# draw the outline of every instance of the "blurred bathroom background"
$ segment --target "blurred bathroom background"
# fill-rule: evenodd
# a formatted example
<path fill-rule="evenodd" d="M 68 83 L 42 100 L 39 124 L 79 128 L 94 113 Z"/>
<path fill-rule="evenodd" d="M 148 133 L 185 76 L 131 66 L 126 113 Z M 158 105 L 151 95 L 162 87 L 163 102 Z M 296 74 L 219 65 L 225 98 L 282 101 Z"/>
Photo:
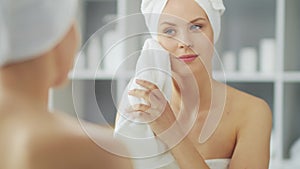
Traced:
<path fill-rule="evenodd" d="M 253 0 L 249 1 L 233 0 L 224 0 L 226 11 L 223 15 L 221 37 L 216 46 L 216 55 L 214 61 L 214 77 L 234 87 L 262 98 L 267 101 L 273 112 L 273 127 L 271 143 L 271 158 L 270 169 L 300 169 L 300 163 L 300 68 L 300 58 L 299 53 L 300 45 L 300 0 Z M 118 106 L 118 102 L 127 83 L 134 72 L 136 61 L 145 39 L 149 37 L 143 18 L 139 13 L 140 0 L 81 0 L 78 12 L 78 21 L 82 37 L 82 45 L 81 50 L 76 59 L 74 70 L 69 74 L 70 83 L 62 88 L 52 90 L 49 105 L 51 109 L 59 109 L 85 120 L 102 125 L 114 126 L 114 121 Z"/>

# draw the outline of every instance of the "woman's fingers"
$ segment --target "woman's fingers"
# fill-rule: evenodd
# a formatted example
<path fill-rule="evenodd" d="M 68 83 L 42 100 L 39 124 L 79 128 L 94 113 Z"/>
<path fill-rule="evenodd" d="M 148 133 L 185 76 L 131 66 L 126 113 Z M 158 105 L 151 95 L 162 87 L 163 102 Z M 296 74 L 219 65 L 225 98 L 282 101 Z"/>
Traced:
<path fill-rule="evenodd" d="M 129 95 L 143 99 L 146 101 L 146 104 L 137 104 L 129 107 L 126 111 L 128 115 L 129 116 L 135 119 L 135 118 L 144 119 L 143 121 L 149 121 L 147 122 L 154 120 L 159 117 L 163 113 L 168 102 L 167 101 L 162 93 L 158 87 L 154 84 L 148 81 L 142 80 L 136 80 L 136 83 L 146 89 L 135 89 L 128 91 Z"/>
<path fill-rule="evenodd" d="M 126 113 L 129 118 L 134 119 L 138 118 L 143 121 L 146 122 L 150 122 L 154 120 L 159 117 L 162 113 L 162 111 L 155 109 L 148 105 L 142 104 L 135 104 L 137 105 L 130 106 L 126 109 Z"/>
<path fill-rule="evenodd" d="M 143 112 L 148 115 L 154 116 L 158 116 L 156 115 L 163 113 L 158 109 L 154 108 L 148 105 L 142 104 L 136 104 L 132 106 L 129 106 L 126 110 L 127 113 L 138 112 Z"/>
<path fill-rule="evenodd" d="M 135 105 L 128 107 L 126 110 L 127 113 L 135 112 L 139 111 L 148 113 L 147 112 L 147 110 L 151 108 L 149 105 L 141 104 L 135 104 Z"/>
<path fill-rule="evenodd" d="M 164 95 L 156 85 L 148 81 L 144 80 L 136 79 L 136 83 L 148 90 L 135 89 L 131 90 L 127 93 L 130 93 L 128 94 L 137 97 L 142 98 L 149 104 L 154 106 L 154 108 L 161 107 L 165 107 L 167 100 L 166 100 Z M 163 106 L 157 106 L 159 105 L 165 105 Z"/>
<path fill-rule="evenodd" d="M 156 119 L 161 114 L 156 110 L 151 108 L 150 106 L 142 104 L 137 104 L 132 106 L 131 106 L 126 109 L 126 113 L 124 114 L 127 118 L 137 122 L 143 122 L 148 123 Z"/>
<path fill-rule="evenodd" d="M 153 107 L 151 108 L 156 108 L 161 107 L 162 104 L 165 105 L 166 101 L 164 97 L 160 91 L 159 89 L 151 90 L 153 91 L 138 89 L 134 89 L 129 91 L 128 90 L 128 94 L 135 97 L 141 98 L 145 100 L 147 104 L 148 104 Z"/>
<path fill-rule="evenodd" d="M 129 90 L 128 93 L 129 95 L 134 96 L 139 98 L 143 98 L 148 104 L 150 104 L 149 97 L 149 95 L 150 91 L 146 90 L 148 91 L 144 90 L 138 89 L 132 89 L 134 90 Z"/>
<path fill-rule="evenodd" d="M 136 83 L 148 90 L 143 93 L 140 92 L 140 94 L 144 94 L 147 95 L 142 97 L 142 98 L 147 99 L 149 99 L 149 97 L 153 97 L 153 95 L 156 99 L 160 100 L 164 98 L 164 97 L 160 90 L 156 85 L 151 82 L 144 80 L 136 79 Z"/>
<path fill-rule="evenodd" d="M 144 122 L 150 117 L 148 116 L 152 116 L 147 111 L 150 107 L 150 106 L 142 104 L 137 104 L 132 106 L 131 106 L 126 109 L 126 111 L 125 116 L 129 119 L 133 120 L 134 121 L 140 122 Z"/>
<path fill-rule="evenodd" d="M 136 79 L 136 83 L 145 88 L 149 90 L 154 90 L 159 88 L 154 84 L 148 81 L 144 80 Z"/>

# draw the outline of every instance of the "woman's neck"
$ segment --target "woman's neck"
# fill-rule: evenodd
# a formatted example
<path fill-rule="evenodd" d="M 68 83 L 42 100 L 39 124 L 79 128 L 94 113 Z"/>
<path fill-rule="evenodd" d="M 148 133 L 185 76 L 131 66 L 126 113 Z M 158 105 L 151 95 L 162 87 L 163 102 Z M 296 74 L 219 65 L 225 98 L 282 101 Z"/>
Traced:
<path fill-rule="evenodd" d="M 174 75 L 173 86 L 172 102 L 175 103 L 174 105 L 180 106 L 181 104 L 180 103 L 182 99 L 186 98 L 188 104 L 195 104 L 199 105 L 200 112 L 201 111 L 209 110 L 211 104 L 213 85 L 213 80 L 211 76 L 211 74 L 206 71 L 202 71 L 201 73 L 198 72 L 193 74 L 193 76 L 189 76 L 183 77 Z M 192 101 L 196 101 L 198 103 L 196 103 Z"/>
<path fill-rule="evenodd" d="M 37 66 L 33 64 L 32 66 L 30 62 L 15 64 L 1 68 L 0 71 L 0 87 L 1 93 L 0 97 L 11 102 L 18 101 L 19 103 L 22 102 L 22 105 L 27 105 L 28 107 L 44 111 L 48 109 L 48 96 L 49 84 L 47 80 L 46 76 L 44 69 L 39 69 L 39 65 Z"/>

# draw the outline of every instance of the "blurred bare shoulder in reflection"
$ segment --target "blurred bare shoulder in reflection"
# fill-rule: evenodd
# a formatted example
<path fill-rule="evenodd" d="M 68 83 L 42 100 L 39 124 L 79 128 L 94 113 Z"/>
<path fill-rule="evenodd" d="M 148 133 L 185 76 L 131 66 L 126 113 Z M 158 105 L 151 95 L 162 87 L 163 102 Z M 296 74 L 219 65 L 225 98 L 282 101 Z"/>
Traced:
<path fill-rule="evenodd" d="M 112 134 L 110 129 L 106 129 L 91 125 L 89 128 L 98 132 L 98 134 L 93 136 L 93 141 L 85 132 L 80 125 L 77 120 L 70 117 L 55 113 L 56 114 L 50 114 L 47 112 L 38 112 L 30 111 L 25 107 L 22 106 L 23 111 L 16 109 L 14 110 L 2 104 L 8 103 L 8 101 L 1 103 L 0 128 L 0 135 L 1 139 L 0 144 L 0 157 L 1 159 L 0 168 L 7 169 L 14 168 L 19 169 L 34 169 L 61 168 L 65 169 L 72 168 L 110 168 L 114 169 L 125 168 L 130 168 L 130 163 L 126 158 L 120 157 L 107 151 L 95 143 L 95 141 L 100 142 L 120 151 L 126 151 L 117 141 L 115 141 L 111 138 Z"/>
<path fill-rule="evenodd" d="M 78 48 L 79 38 L 76 25 L 70 11 L 72 6 L 76 6 L 76 1 L 63 0 L 58 3 L 51 0 L 25 0 L 21 3 L 17 2 L 13 3 L 11 1 L 1 1 L 0 6 L 0 68 L 0 169 L 67 169 L 82 168 L 97 169 L 101 168 L 108 169 L 127 169 L 132 168 L 129 160 L 114 153 L 108 151 L 99 144 L 111 147 L 113 152 L 126 152 L 123 146 L 112 138 L 112 131 L 92 124 L 85 124 L 84 129 L 77 119 L 68 116 L 61 113 L 48 111 L 48 92 L 50 88 L 62 85 L 67 79 L 68 72 L 72 69 L 74 58 Z M 22 23 L 26 23 L 21 27 Z"/>

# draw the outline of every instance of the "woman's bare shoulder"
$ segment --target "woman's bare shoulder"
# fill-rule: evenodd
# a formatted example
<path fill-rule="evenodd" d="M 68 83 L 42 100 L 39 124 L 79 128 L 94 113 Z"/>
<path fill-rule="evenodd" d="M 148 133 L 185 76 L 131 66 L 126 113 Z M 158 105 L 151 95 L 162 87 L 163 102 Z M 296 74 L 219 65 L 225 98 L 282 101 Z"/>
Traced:
<path fill-rule="evenodd" d="M 111 129 L 110 129 L 87 123 L 79 123 L 78 119 L 61 114 L 46 114 L 44 115 L 37 115 L 26 118 L 19 117 L 15 122 L 19 121 L 18 125 L 10 126 L 17 132 L 6 135 L 12 140 L 19 140 L 14 143 L 9 144 L 11 149 L 18 144 L 20 149 L 16 150 L 19 158 L 17 161 L 25 161 L 26 165 L 31 169 L 40 168 L 48 169 L 49 168 L 62 168 L 66 169 L 71 168 L 91 168 L 97 168 L 105 166 L 104 168 L 120 168 L 119 164 L 123 164 L 125 166 L 130 166 L 130 162 L 126 159 L 109 152 L 109 151 L 104 148 L 113 147 L 113 150 L 126 151 L 117 141 L 113 139 Z M 22 135 L 25 137 L 20 137 Z"/>
<path fill-rule="evenodd" d="M 233 111 L 230 121 L 235 125 L 236 130 L 236 146 L 232 157 L 231 166 L 235 168 L 266 168 L 269 158 L 269 143 L 272 126 L 272 113 L 270 108 L 266 102 L 262 99 L 252 95 L 236 89 L 229 87 L 228 90 L 230 103 L 231 103 Z M 248 158 L 251 157 L 251 159 Z"/>
<path fill-rule="evenodd" d="M 260 98 L 245 92 L 239 90 L 228 86 L 228 99 L 234 116 L 241 125 L 252 124 L 254 124 L 259 121 L 264 121 L 265 125 L 270 126 L 272 122 L 272 113 L 270 108 L 267 102 L 264 100 Z"/>
<path fill-rule="evenodd" d="M 272 113 L 270 108 L 267 102 L 261 98 L 255 96 L 240 90 L 228 86 L 227 88 L 228 94 L 228 99 L 232 110 L 237 118 L 242 119 L 256 119 L 258 118 L 270 121 L 272 118 Z"/>
<path fill-rule="evenodd" d="M 269 109 L 269 106 L 267 102 L 261 98 L 237 89 L 229 86 L 227 86 L 227 89 L 230 102 L 238 108 L 243 110 L 247 112 L 250 111 Z"/>
<path fill-rule="evenodd" d="M 67 117 L 69 116 L 56 116 L 57 126 L 52 129 L 54 133 L 49 135 L 39 134 L 35 140 L 34 138 L 35 146 L 31 148 L 35 151 L 32 152 L 32 159 L 36 162 L 38 158 L 42 158 L 39 161 L 45 160 L 45 163 L 47 163 L 52 167 L 59 168 L 59 165 L 51 166 L 51 165 L 56 164 L 63 159 L 63 168 L 69 167 L 70 168 L 77 168 L 80 166 L 84 168 L 89 165 L 89 168 L 99 168 L 100 166 L 106 168 L 118 168 L 123 167 L 130 166 L 129 160 L 125 158 L 118 156 L 117 153 L 121 154 L 126 152 L 125 148 L 117 141 L 113 137 L 112 129 L 91 124 L 83 121 L 79 122 L 78 119 Z M 43 139 L 48 136 L 47 140 Z M 37 148 L 36 145 L 40 145 Z M 43 153 L 47 151 L 47 154 Z"/>

